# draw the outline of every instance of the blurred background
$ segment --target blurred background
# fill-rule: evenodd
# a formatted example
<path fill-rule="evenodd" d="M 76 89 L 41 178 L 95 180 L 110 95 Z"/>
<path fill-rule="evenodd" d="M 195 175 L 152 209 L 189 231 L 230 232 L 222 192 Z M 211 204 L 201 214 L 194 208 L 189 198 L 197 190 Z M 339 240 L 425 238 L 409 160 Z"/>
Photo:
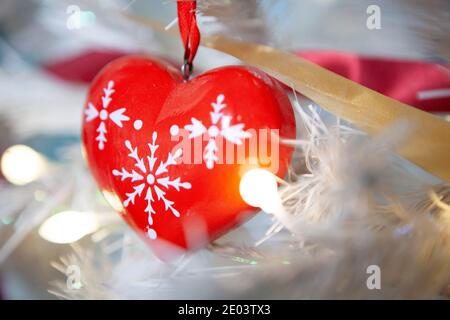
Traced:
<path fill-rule="evenodd" d="M 82 259 L 89 259 L 89 254 L 76 251 L 77 246 L 88 245 L 93 251 L 91 255 L 112 254 L 113 262 L 122 255 L 116 251 L 126 244 L 139 242 L 98 192 L 80 153 L 80 132 L 83 106 L 90 81 L 104 65 L 122 55 L 141 53 L 163 58 L 178 66 L 182 63 L 183 50 L 179 39 L 135 23 L 128 15 L 143 16 L 170 28 L 176 28 L 176 3 L 172 0 L 93 0 L 89 1 L 17 0 L 0 0 L 0 154 L 1 158 L 0 191 L 0 299 L 52 299 L 57 297 L 48 291 L 53 280 L 61 278 L 61 266 L 51 264 L 62 256 L 70 254 L 75 250 Z M 207 33 L 220 32 L 240 40 L 266 44 L 290 51 L 381 92 L 421 109 L 447 118 L 450 110 L 450 81 L 448 65 L 450 57 L 450 2 L 445 0 L 247 0 L 243 1 L 221 0 L 199 1 L 201 31 Z M 213 50 L 202 47 L 196 59 L 196 73 L 215 67 L 241 62 Z M 263 233 L 269 222 L 260 217 L 227 236 L 236 239 L 252 239 Z M 379 20 L 370 20 L 379 8 Z"/>

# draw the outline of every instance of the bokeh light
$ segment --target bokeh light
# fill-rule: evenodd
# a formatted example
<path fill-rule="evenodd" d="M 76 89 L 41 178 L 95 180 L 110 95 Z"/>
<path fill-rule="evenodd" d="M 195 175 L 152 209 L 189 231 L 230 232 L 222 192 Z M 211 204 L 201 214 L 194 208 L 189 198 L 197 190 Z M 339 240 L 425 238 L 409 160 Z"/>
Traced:
<path fill-rule="evenodd" d="M 47 165 L 46 159 L 40 154 L 33 149 L 25 145 L 13 145 L 6 150 L 3 154 L 0 162 L 1 170 L 5 178 L 10 182 L 16 185 L 24 185 L 40 178 L 45 172 Z"/>
<path fill-rule="evenodd" d="M 99 228 L 99 224 L 98 220 L 94 214 L 89 212 L 63 211 L 48 218 L 39 228 L 39 235 L 49 242 L 61 244 L 72 243 L 91 233 L 95 232 Z"/>

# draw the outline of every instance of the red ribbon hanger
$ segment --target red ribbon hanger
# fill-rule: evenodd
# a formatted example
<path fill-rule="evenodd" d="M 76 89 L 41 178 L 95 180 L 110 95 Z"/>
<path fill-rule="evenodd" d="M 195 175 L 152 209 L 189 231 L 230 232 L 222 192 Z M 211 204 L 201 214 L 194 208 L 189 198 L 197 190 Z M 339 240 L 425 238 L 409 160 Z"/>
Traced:
<path fill-rule="evenodd" d="M 185 79 L 189 77 L 192 71 L 193 65 L 193 61 L 197 52 L 200 42 L 200 34 L 197 23 L 196 16 L 196 12 L 197 4 L 196 0 L 177 0 L 178 16 L 178 22 L 182 40 L 185 50 L 183 69 L 182 69 Z"/>

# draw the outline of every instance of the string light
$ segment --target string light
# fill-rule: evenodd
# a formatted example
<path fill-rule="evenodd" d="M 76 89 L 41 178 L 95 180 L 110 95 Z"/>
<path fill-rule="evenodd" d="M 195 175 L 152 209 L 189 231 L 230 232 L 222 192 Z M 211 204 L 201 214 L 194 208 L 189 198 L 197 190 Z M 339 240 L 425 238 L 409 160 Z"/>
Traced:
<path fill-rule="evenodd" d="M 99 223 L 95 215 L 95 214 L 87 212 L 67 211 L 63 211 L 48 218 L 39 228 L 39 235 L 46 240 L 53 243 L 64 244 L 75 242 L 88 234 L 95 232 L 99 227 Z"/>
<path fill-rule="evenodd" d="M 22 145 L 15 145 L 8 148 L 3 154 L 0 163 L 2 173 L 7 180 L 13 184 L 18 185 L 24 185 L 36 180 L 42 176 L 46 169 L 47 163 L 43 156 L 28 146 Z"/>
<path fill-rule="evenodd" d="M 273 214 L 282 225 L 293 233 L 295 233 L 293 229 L 294 223 L 293 217 L 289 216 L 282 204 L 278 191 L 277 177 L 269 171 L 257 168 L 259 169 L 252 169 L 246 172 L 241 179 L 240 184 L 240 193 L 243 200 L 248 204 L 252 206 L 261 208 L 265 213 Z"/>
<path fill-rule="evenodd" d="M 246 172 L 241 179 L 239 188 L 242 199 L 248 204 L 252 206 L 261 208 L 264 211 L 268 213 L 275 213 L 280 208 L 280 199 L 277 190 L 278 189 L 276 177 L 269 171 L 257 168 L 256 169 L 252 169 Z"/>

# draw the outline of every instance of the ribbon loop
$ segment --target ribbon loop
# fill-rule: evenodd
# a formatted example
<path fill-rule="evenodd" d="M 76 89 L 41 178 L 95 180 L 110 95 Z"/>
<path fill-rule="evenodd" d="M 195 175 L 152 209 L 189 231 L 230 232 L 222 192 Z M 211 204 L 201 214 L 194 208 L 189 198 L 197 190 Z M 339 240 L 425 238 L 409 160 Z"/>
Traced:
<path fill-rule="evenodd" d="M 200 34 L 197 23 L 196 16 L 196 0 L 177 0 L 178 20 L 180 32 L 183 44 L 185 49 L 184 62 L 183 68 L 184 70 L 184 76 L 188 78 L 192 69 L 193 61 L 197 52 L 200 42 Z"/>

